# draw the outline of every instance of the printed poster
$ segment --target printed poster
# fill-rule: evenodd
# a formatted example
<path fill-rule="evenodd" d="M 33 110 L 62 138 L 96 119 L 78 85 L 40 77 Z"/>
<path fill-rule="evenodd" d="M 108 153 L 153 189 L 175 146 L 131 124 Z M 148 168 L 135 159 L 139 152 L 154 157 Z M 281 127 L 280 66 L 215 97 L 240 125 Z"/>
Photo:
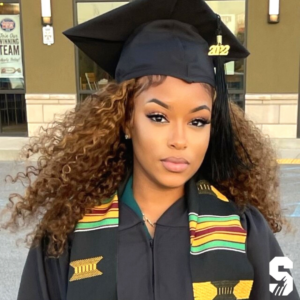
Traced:
<path fill-rule="evenodd" d="M 20 15 L 0 15 L 0 78 L 23 78 L 22 50 L 21 41 L 20 19 Z"/>

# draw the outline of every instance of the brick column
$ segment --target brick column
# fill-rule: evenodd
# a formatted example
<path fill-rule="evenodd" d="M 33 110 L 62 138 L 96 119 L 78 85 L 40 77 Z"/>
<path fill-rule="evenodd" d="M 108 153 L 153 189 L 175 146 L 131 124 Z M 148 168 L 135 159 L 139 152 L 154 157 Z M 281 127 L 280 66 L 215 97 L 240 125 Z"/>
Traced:
<path fill-rule="evenodd" d="M 25 94 L 26 102 L 27 113 L 28 129 L 28 137 L 32 136 L 36 134 L 41 126 L 47 127 L 47 123 L 54 121 L 54 114 L 62 114 L 68 110 L 70 110 L 74 108 L 76 104 L 76 94 Z"/>

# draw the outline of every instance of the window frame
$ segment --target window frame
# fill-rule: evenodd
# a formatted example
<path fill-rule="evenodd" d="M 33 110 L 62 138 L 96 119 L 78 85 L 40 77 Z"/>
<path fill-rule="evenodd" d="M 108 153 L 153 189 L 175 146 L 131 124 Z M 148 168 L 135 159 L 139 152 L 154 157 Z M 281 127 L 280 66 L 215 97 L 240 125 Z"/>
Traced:
<path fill-rule="evenodd" d="M 79 52 L 77 47 L 75 47 L 75 61 L 76 79 L 77 101 L 78 104 L 81 100 L 81 96 L 87 96 L 93 94 L 96 90 L 80 90 L 79 79 Z M 243 89 L 232 89 L 228 90 L 229 95 L 242 95 L 241 101 L 238 101 L 241 108 L 245 111 L 245 104 L 246 82 L 246 70 L 247 66 L 246 61 L 248 60 L 244 60 Z M 78 20 L 77 22 L 78 16 L 77 3 L 110 2 L 130 2 L 130 0 L 117 0 L 119 1 L 111 0 L 73 0 L 73 20 L 74 26 L 78 25 Z M 248 1 L 244 0 L 245 4 L 245 40 L 244 38 L 245 47 L 247 47 L 247 43 L 248 13 Z M 218 1 L 216 0 L 204 0 L 208 2 L 211 1 Z M 229 0 L 231 1 L 241 1 L 239 0 Z M 223 0 L 224 2 L 228 0 Z"/>
<path fill-rule="evenodd" d="M 81 91 L 79 81 L 80 83 L 79 68 L 79 51 L 77 47 L 73 47 L 75 48 L 75 61 L 76 83 L 77 99 L 77 103 L 81 103 L 81 97 L 83 96 L 87 96 L 93 94 L 97 90 L 82 90 Z M 113 0 L 73 0 L 73 22 L 74 26 L 78 25 L 78 16 L 77 3 L 91 3 L 96 2 L 94 3 L 105 2 L 131 2 L 128 0 L 121 0 L 117 1 Z"/>
<path fill-rule="evenodd" d="M 22 63 L 23 71 L 25 71 L 24 47 L 23 23 L 22 14 L 22 5 L 21 0 L 1 0 L 1 3 L 4 3 L 19 4 L 20 12 L 20 26 L 21 24 L 20 33 L 21 37 L 22 57 Z M 23 72 L 24 80 L 24 88 L 20 89 L 9 89 L 11 90 L 5 89 L 0 89 L 0 94 L 3 95 L 9 95 L 13 94 L 20 95 L 24 95 L 24 100 L 25 102 L 26 86 L 26 79 L 25 72 Z M 28 128 L 26 132 L 2 132 L 2 128 L 1 115 L 0 118 L 0 137 L 3 136 L 24 137 L 28 137 Z M 26 101 L 25 104 L 26 106 Z"/>

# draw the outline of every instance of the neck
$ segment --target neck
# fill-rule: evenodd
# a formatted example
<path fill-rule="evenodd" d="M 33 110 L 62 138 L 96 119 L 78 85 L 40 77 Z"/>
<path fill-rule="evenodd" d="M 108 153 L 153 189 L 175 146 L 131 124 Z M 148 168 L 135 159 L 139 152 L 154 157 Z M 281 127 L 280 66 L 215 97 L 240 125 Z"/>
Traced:
<path fill-rule="evenodd" d="M 135 199 L 143 213 L 152 221 L 155 222 L 163 213 L 165 211 L 180 198 L 184 195 L 184 185 L 174 188 L 169 188 L 161 185 L 151 180 L 143 174 L 133 172 L 133 194 Z"/>

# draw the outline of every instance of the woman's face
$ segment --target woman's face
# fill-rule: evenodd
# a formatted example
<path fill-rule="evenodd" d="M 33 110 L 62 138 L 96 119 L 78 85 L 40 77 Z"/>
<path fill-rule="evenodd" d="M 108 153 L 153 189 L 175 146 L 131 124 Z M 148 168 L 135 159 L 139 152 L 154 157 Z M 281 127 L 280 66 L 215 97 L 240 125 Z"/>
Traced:
<path fill-rule="evenodd" d="M 210 93 L 204 86 L 198 83 L 187 83 L 183 80 L 168 76 L 163 83 L 144 91 L 134 99 L 134 107 L 131 122 L 126 133 L 129 134 L 132 139 L 134 155 L 134 172 L 137 176 L 141 175 L 158 184 L 165 187 L 178 187 L 182 185 L 192 177 L 200 166 L 204 158 L 209 142 L 211 126 L 206 123 L 211 121 L 212 101 Z M 186 160 L 189 164 L 179 165 L 161 161 L 170 157 L 181 158 Z"/>

